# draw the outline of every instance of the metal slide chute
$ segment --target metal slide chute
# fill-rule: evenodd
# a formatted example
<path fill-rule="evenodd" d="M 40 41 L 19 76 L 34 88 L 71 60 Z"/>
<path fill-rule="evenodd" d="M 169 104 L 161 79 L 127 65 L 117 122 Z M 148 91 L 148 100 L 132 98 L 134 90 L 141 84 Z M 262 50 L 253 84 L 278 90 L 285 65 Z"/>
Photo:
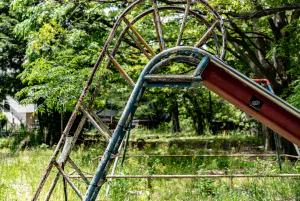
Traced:
<path fill-rule="evenodd" d="M 239 108 L 287 139 L 295 144 L 300 145 L 300 111 L 291 105 L 253 81 L 244 75 L 215 57 L 212 57 L 211 61 L 205 70 L 201 74 L 201 76 L 204 80 L 202 84 L 226 100 Z"/>

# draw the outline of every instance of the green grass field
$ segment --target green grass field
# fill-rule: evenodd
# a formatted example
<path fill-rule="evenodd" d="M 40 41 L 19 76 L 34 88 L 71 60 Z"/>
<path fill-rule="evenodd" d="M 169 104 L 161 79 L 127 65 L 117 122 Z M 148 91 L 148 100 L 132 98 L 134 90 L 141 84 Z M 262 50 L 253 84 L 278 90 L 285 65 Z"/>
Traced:
<path fill-rule="evenodd" d="M 226 178 L 200 178 L 198 179 L 151 179 L 149 184 L 146 179 L 116 179 L 112 180 L 110 194 L 106 196 L 105 191 L 107 184 L 104 185 L 99 195 L 97 200 L 300 200 L 300 178 L 239 178 L 233 179 L 233 185 L 230 189 L 230 180 Z M 179 157 L 173 158 L 144 157 L 140 158 L 126 158 L 123 168 L 119 165 L 116 171 L 117 175 L 177 174 L 266 174 L 289 173 L 300 173 L 300 163 L 297 161 L 290 161 L 286 158 L 283 163 L 283 171 L 280 172 L 275 157 L 262 158 L 248 157 Z M 27 148 L 17 153 L 3 147 L 0 151 L 0 201 L 19 201 L 30 200 L 39 182 L 53 151 L 52 149 L 32 148 Z M 104 148 L 93 145 L 88 148 L 83 146 L 77 147 L 72 153 L 71 157 L 80 168 L 87 174 L 92 174 L 97 166 L 97 160 L 92 160 L 101 155 Z M 175 145 L 170 146 L 167 142 L 158 145 L 154 148 L 146 144 L 143 150 L 130 147 L 129 152 L 130 155 L 137 154 L 141 155 L 148 154 L 177 154 L 230 153 L 233 151 L 222 152 L 203 149 L 183 149 L 179 148 Z M 62 179 L 60 179 L 50 200 L 63 200 L 63 190 Z M 57 171 L 54 167 L 51 173 L 50 178 L 41 194 L 41 199 L 43 201 L 54 177 Z M 79 179 L 73 179 L 74 183 L 79 187 L 80 191 L 84 194 L 87 186 Z M 70 187 L 68 185 L 68 196 L 69 200 L 79 200 Z M 66 168 L 66 172 L 74 172 L 69 164 Z"/>

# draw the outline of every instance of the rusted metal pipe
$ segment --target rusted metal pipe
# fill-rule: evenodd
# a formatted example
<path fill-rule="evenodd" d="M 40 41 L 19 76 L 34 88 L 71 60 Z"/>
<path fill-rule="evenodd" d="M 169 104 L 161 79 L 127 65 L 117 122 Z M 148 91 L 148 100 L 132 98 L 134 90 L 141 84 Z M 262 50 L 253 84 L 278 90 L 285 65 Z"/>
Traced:
<path fill-rule="evenodd" d="M 157 36 L 160 48 L 160 51 L 164 51 L 162 50 L 166 49 L 163 33 L 162 28 L 160 17 L 158 9 L 157 2 L 156 0 L 153 0 L 154 12 L 154 20 Z"/>
<path fill-rule="evenodd" d="M 219 22 L 219 20 L 217 20 L 207 31 L 195 45 L 195 47 L 200 47 L 205 44 L 205 43 L 211 35 L 213 31 Z"/>
<path fill-rule="evenodd" d="M 278 155 L 274 154 L 204 154 L 196 155 L 189 154 L 185 155 L 126 155 L 126 157 L 140 158 L 147 157 L 274 157 Z M 282 154 L 281 157 L 287 157 L 296 158 L 300 158 L 300 157 L 292 155 Z"/>
<path fill-rule="evenodd" d="M 116 43 L 111 53 L 112 55 L 113 56 L 114 56 L 122 41 L 125 35 L 129 28 L 128 26 L 126 27 L 125 27 L 121 34 L 120 34 Z M 199 21 L 203 23 L 208 27 L 210 27 L 211 26 L 209 22 L 201 15 L 195 11 L 191 10 L 189 11 L 189 15 L 190 15 L 194 17 Z M 171 10 L 183 12 L 185 11 L 185 8 L 176 6 L 160 6 L 162 7 L 158 7 L 158 11 Z M 147 15 L 152 14 L 150 13 L 154 12 L 154 9 L 151 9 L 147 10 L 137 16 L 130 22 L 132 25 L 136 23 L 139 20 Z M 213 34 L 215 46 L 217 47 L 217 50 L 219 50 L 218 45 L 218 40 L 217 36 L 213 31 L 212 35 Z M 111 63 L 109 60 L 105 68 L 109 68 L 109 67 Z M 226 42 L 226 37 L 224 38 L 222 43 Z M 226 44 L 222 44 L 222 47 L 226 47 Z M 225 27 L 222 28 L 225 29 Z M 226 30 L 222 31 L 225 32 L 225 31 Z"/>
<path fill-rule="evenodd" d="M 52 183 L 50 188 L 46 196 L 45 201 L 49 201 L 53 192 L 54 189 L 58 181 L 60 176 L 60 172 L 58 170 L 58 172 L 55 177 L 55 178 Z"/>
<path fill-rule="evenodd" d="M 150 46 L 145 40 L 138 32 L 128 20 L 124 17 L 123 20 L 131 30 L 136 36 L 140 41 L 146 48 L 151 54 L 153 56 L 157 55 L 156 54 L 152 49 Z"/>
<path fill-rule="evenodd" d="M 150 61 L 151 57 L 148 53 L 141 45 L 137 39 L 133 36 L 129 30 L 127 30 L 127 33 L 129 36 L 135 43 L 138 47 Z M 114 50 L 113 52 L 115 52 Z"/>
<path fill-rule="evenodd" d="M 78 189 L 69 178 L 68 176 L 61 167 L 58 163 L 54 162 L 54 164 L 62 175 L 66 180 L 72 188 L 77 195 L 82 201 L 83 197 L 79 190 Z"/>
<path fill-rule="evenodd" d="M 107 133 L 110 138 L 112 134 L 112 133 L 102 121 L 97 115 L 95 112 L 96 111 L 91 111 L 90 109 L 90 113 L 95 120 L 96 122 L 102 129 L 103 130 Z"/>
<path fill-rule="evenodd" d="M 72 161 L 70 157 L 68 157 L 68 161 L 76 172 L 77 172 L 83 181 L 84 181 L 88 186 L 90 182 L 89 182 L 83 173 L 80 169 L 81 168 L 77 168 L 79 167 Z"/>
<path fill-rule="evenodd" d="M 185 25 L 186 23 L 190 8 L 191 0 L 187 0 L 187 2 L 184 14 L 181 25 L 177 40 L 176 45 L 176 46 L 180 46 L 181 41 L 184 30 Z"/>
<path fill-rule="evenodd" d="M 300 174 L 248 174 L 250 175 L 242 174 L 234 174 L 230 175 L 107 175 L 106 178 L 115 178 L 132 179 L 136 179 L 140 178 L 141 179 L 145 178 L 158 179 L 172 179 L 191 178 L 259 178 L 263 177 L 264 178 L 283 177 L 289 177 L 291 178 L 296 177 L 300 177 Z M 69 175 L 70 178 L 78 178 L 81 176 L 77 175 Z M 87 178 L 91 178 L 94 176 L 92 175 L 86 175 Z"/>
<path fill-rule="evenodd" d="M 163 157 L 161 158 L 167 157 L 165 158 L 171 157 L 169 158 L 176 157 L 194 157 L 192 158 L 199 157 L 275 157 L 278 155 L 276 154 L 205 154 L 197 155 L 187 154 L 185 155 L 126 155 L 123 157 L 130 158 L 140 158 L 159 157 Z M 284 157 L 300 159 L 300 156 L 290 155 L 286 154 L 282 154 L 279 156 Z M 102 158 L 99 156 L 92 159 L 92 161 L 94 161 Z"/>
<path fill-rule="evenodd" d="M 67 186 L 67 182 L 65 178 L 63 176 L 63 187 L 64 197 L 64 201 L 67 201 L 68 199 Z M 64 170 L 64 163 L 62 163 L 61 166 L 62 170 Z"/>
<path fill-rule="evenodd" d="M 167 74 L 169 75 L 161 74 L 150 74 L 145 76 L 145 81 L 150 82 L 198 82 L 204 80 L 200 77 L 195 77 L 191 75 L 181 75 Z"/>
<path fill-rule="evenodd" d="M 107 54 L 110 59 L 117 69 L 121 74 L 125 80 L 129 83 L 131 87 L 134 87 L 135 83 L 133 81 L 126 72 L 111 54 L 107 52 Z"/>
<path fill-rule="evenodd" d="M 96 128 L 102 136 L 106 141 L 107 142 L 109 142 L 110 138 L 109 134 L 106 133 L 97 123 L 94 119 L 89 113 L 88 111 L 83 108 L 83 106 L 80 106 L 81 111 L 84 113 L 87 118 L 88 116 L 88 118 L 91 122 Z"/>

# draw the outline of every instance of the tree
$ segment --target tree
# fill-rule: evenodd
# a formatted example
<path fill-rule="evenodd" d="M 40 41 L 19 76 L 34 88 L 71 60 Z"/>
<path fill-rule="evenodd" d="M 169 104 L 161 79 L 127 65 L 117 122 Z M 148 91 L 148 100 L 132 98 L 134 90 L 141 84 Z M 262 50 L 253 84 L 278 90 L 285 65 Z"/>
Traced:
<path fill-rule="evenodd" d="M 3 128 L 7 123 L 8 119 L 7 119 L 6 115 L 5 115 L 1 113 L 0 114 L 0 129 L 4 129 Z"/>
<path fill-rule="evenodd" d="M 54 142 L 59 138 L 61 130 L 60 127 L 60 121 L 51 122 L 54 119 L 60 119 L 60 113 L 68 114 L 68 111 L 72 111 L 77 100 L 94 64 L 107 36 L 107 28 L 112 26 L 113 17 L 107 16 L 112 13 L 103 11 L 109 4 L 102 5 L 97 2 L 83 2 L 65 1 L 63 4 L 57 1 L 22 1 L 18 0 L 11 2 L 10 12 L 21 22 L 14 25 L 14 32 L 18 38 L 26 43 L 26 53 L 24 57 L 23 70 L 18 77 L 26 86 L 16 94 L 23 104 L 38 103 L 38 110 L 41 126 L 41 132 L 46 127 L 51 135 L 57 136 Z M 97 100 L 94 106 L 99 108 L 105 104 L 105 99 L 103 100 Z M 108 78 L 101 83 L 104 84 L 114 78 Z M 92 89 L 96 89 L 96 83 L 92 83 Z M 103 72 L 103 70 L 97 74 L 98 78 Z M 64 115 L 67 120 L 69 115 Z M 48 122 L 54 123 L 51 126 Z"/>
<path fill-rule="evenodd" d="M 24 71 L 18 76 L 26 86 L 16 95 L 23 99 L 23 103 L 39 102 L 39 113 L 52 113 L 56 111 L 63 112 L 72 110 L 102 47 L 117 15 L 125 8 L 126 2 L 120 4 L 100 3 L 96 1 L 85 2 L 69 1 L 43 1 L 32 0 L 26 1 L 16 0 L 11 2 L 10 13 L 14 13 L 14 17 L 20 21 L 14 28 L 14 33 L 27 44 L 26 49 L 25 61 L 23 65 Z M 290 1 L 288 6 L 281 1 L 237 1 L 231 2 L 220 0 L 212 2 L 228 18 L 228 38 L 230 42 L 227 59 L 230 64 L 238 68 L 250 77 L 256 76 L 268 78 L 273 84 L 276 93 L 282 94 L 286 88 L 297 76 L 295 72 L 298 60 L 296 48 L 291 44 L 291 40 L 295 40 L 293 44 L 299 42 L 289 36 L 297 36 L 296 28 L 299 24 L 296 9 L 300 5 L 294 1 Z M 190 114 L 197 129 L 197 133 L 202 133 L 204 128 L 204 122 L 210 121 L 214 114 L 204 115 L 208 108 L 208 93 L 192 89 L 192 95 L 184 92 L 175 96 L 169 90 L 164 93 L 176 98 L 176 101 L 166 101 L 166 108 L 160 105 L 152 99 L 149 115 L 156 120 L 163 121 L 157 118 L 160 112 L 172 114 L 174 122 L 174 131 L 179 129 L 178 116 L 182 111 Z M 128 73 L 135 81 L 148 60 L 126 34 L 116 57 L 121 65 L 126 67 Z M 157 53 L 160 49 L 157 42 L 153 21 L 153 16 L 148 17 L 138 22 L 135 26 L 139 33 L 148 41 L 152 41 L 151 46 Z M 162 16 L 167 20 L 162 21 L 163 27 L 170 27 L 164 30 L 165 38 L 168 47 L 174 46 L 180 26 L 180 20 L 175 17 L 168 17 L 168 12 L 162 12 Z M 187 24 L 182 45 L 193 45 L 207 29 L 201 21 L 193 20 Z M 96 100 L 95 109 L 104 107 L 110 90 L 121 88 L 125 82 L 120 82 L 122 76 L 118 75 L 114 76 L 108 76 L 100 82 L 107 88 L 101 88 L 102 100 Z M 181 64 L 175 64 L 161 73 L 181 73 L 189 70 L 189 66 Z M 116 69 L 111 67 L 109 72 L 102 70 L 95 76 L 99 78 L 101 73 L 111 73 L 115 75 Z M 207 49 L 212 50 L 213 39 L 207 42 Z M 91 91 L 98 90 L 95 82 L 92 82 Z M 202 15 L 207 15 L 207 20 L 211 19 L 208 13 L 199 11 Z M 174 1 L 163 1 L 167 4 L 174 4 Z M 160 100 L 166 100 L 165 97 L 159 96 Z M 184 103 L 180 103 L 179 99 L 185 99 Z M 288 91 L 285 95 L 289 95 L 292 91 Z M 187 110 L 179 109 L 185 106 Z M 163 115 L 166 120 L 168 115 Z"/>
<path fill-rule="evenodd" d="M 16 78 L 18 74 L 22 71 L 22 64 L 24 60 L 23 58 L 25 53 L 25 44 L 16 37 L 13 32 L 15 26 L 19 23 L 12 12 L 9 11 L 10 1 L 6 0 L 0 2 L 0 101 L 4 100 L 6 95 L 12 95 L 22 88 L 23 86 L 20 80 Z"/>
<path fill-rule="evenodd" d="M 241 1 L 230 4 L 222 1 L 216 2 L 228 20 L 230 26 L 227 26 L 228 33 L 227 33 L 230 44 L 228 48 L 229 52 L 233 55 L 249 69 L 243 67 L 241 71 L 252 77 L 268 78 L 273 86 L 275 93 L 286 98 L 291 94 L 290 100 L 295 103 L 297 99 L 298 95 L 292 95 L 290 84 L 294 81 L 295 90 L 298 85 L 297 76 L 299 80 L 299 28 L 300 4 L 296 1 L 267 1 L 269 0 L 259 1 Z M 273 138 L 272 133 L 266 129 L 263 130 L 266 137 L 266 142 L 271 142 L 265 146 L 273 148 L 274 143 L 269 139 Z M 292 144 L 282 139 L 284 149 L 291 150 Z"/>

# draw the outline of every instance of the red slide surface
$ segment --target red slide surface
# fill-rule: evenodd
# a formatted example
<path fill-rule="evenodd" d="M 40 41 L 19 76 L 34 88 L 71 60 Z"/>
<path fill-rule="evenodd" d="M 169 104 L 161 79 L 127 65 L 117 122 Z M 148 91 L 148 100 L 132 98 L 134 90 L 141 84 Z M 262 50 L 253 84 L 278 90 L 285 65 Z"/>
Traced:
<path fill-rule="evenodd" d="M 272 94 L 242 74 L 228 66 L 217 61 L 211 61 L 201 74 L 201 76 L 204 80 L 203 85 L 242 110 L 290 141 L 300 146 L 300 115 L 299 110 L 290 105 L 281 99 Z"/>

